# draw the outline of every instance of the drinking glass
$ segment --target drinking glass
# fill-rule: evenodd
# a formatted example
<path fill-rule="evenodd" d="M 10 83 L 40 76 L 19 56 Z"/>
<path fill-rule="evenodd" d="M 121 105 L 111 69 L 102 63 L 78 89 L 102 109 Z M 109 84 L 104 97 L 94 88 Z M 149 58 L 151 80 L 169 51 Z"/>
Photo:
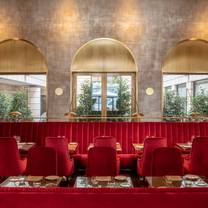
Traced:
<path fill-rule="evenodd" d="M 19 178 L 19 186 L 25 186 L 26 184 L 25 183 L 25 179 L 26 178 L 23 177 Z"/>
<path fill-rule="evenodd" d="M 33 187 L 40 187 L 41 185 L 41 181 L 37 181 L 33 182 Z"/>

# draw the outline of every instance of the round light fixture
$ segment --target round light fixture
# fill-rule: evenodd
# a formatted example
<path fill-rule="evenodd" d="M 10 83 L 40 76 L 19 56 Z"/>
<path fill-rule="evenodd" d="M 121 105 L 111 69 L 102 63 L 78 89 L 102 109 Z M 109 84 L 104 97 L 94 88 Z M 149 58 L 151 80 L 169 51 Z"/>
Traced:
<path fill-rule="evenodd" d="M 63 89 L 61 88 L 57 88 L 55 89 L 55 93 L 58 97 L 59 96 L 63 95 Z"/>
<path fill-rule="evenodd" d="M 146 94 L 150 96 L 154 94 L 154 89 L 150 87 L 146 89 Z"/>

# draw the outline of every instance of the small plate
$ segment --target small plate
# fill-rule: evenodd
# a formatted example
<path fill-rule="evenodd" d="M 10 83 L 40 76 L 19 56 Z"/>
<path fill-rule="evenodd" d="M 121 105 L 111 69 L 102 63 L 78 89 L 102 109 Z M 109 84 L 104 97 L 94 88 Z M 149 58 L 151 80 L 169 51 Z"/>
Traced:
<path fill-rule="evenodd" d="M 8 179 L 12 182 L 20 181 L 19 180 L 19 178 L 15 176 L 13 176 Z"/>
<path fill-rule="evenodd" d="M 167 180 L 172 182 L 177 181 L 182 181 L 182 177 L 180 176 L 165 176 L 165 177 Z"/>
<path fill-rule="evenodd" d="M 48 180 L 55 181 L 53 180 L 58 180 L 59 178 L 59 176 L 52 175 L 50 176 L 46 176 L 45 179 Z"/>
<path fill-rule="evenodd" d="M 188 144 L 184 144 L 180 146 L 184 147 L 183 148 L 187 149 L 191 148 L 191 145 Z"/>
<path fill-rule="evenodd" d="M 47 187 L 57 187 L 57 185 L 53 183 L 48 183 L 44 186 Z"/>
<path fill-rule="evenodd" d="M 26 181 L 31 182 L 38 182 L 42 180 L 43 178 L 43 176 L 27 176 L 26 179 Z"/>
<path fill-rule="evenodd" d="M 111 177 L 112 176 L 96 176 L 95 179 L 97 181 L 104 182 L 108 182 L 112 180 Z"/>
<path fill-rule="evenodd" d="M 125 182 L 123 183 L 118 184 L 122 187 L 130 187 L 130 184 Z"/>
<path fill-rule="evenodd" d="M 188 174 L 184 176 L 184 178 L 185 180 L 196 181 L 200 179 L 200 177 L 196 175 Z"/>
<path fill-rule="evenodd" d="M 201 180 L 195 184 L 198 186 L 208 186 L 208 185 L 205 181 Z"/>
<path fill-rule="evenodd" d="M 121 181 L 126 181 L 127 179 L 127 177 L 122 175 L 117 175 L 119 176 L 115 176 L 115 179 Z"/>

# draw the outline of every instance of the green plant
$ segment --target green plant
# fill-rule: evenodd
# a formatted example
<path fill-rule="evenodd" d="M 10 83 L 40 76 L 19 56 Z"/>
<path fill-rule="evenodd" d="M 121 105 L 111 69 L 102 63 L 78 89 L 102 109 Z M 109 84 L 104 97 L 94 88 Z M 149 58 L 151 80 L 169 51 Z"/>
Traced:
<path fill-rule="evenodd" d="M 181 97 L 174 91 L 168 91 L 165 95 L 165 99 L 163 112 L 163 116 L 168 117 L 175 117 L 184 116 L 186 113 L 186 98 L 182 97 Z M 179 120 L 177 119 L 172 118 L 170 119 L 165 119 L 168 120 Z"/>
<path fill-rule="evenodd" d="M 196 112 L 200 113 L 200 115 L 204 116 L 208 116 L 208 93 L 203 90 L 201 90 L 199 94 L 198 94 L 192 98 L 192 103 L 191 112 Z"/>
<path fill-rule="evenodd" d="M 121 76 L 114 76 L 113 81 L 113 85 L 114 83 L 117 88 L 117 96 L 118 94 L 116 105 L 116 109 L 118 110 L 112 111 L 108 111 L 108 116 L 120 116 L 124 115 L 129 114 L 131 109 L 131 105 L 130 100 L 131 102 L 131 96 L 129 86 L 126 80 L 124 78 L 123 80 Z M 92 97 L 92 83 L 89 81 L 85 81 L 81 86 L 81 90 L 78 99 L 78 104 L 76 112 L 78 116 L 94 116 L 101 115 L 101 111 L 93 111 L 93 108 L 92 108 L 96 101 L 97 100 Z"/>
<path fill-rule="evenodd" d="M 116 108 L 118 109 L 118 115 L 123 115 L 130 114 L 131 106 L 131 102 L 130 104 L 131 98 L 131 96 L 129 86 L 126 80 L 124 79 L 120 76 L 118 76 L 115 80 L 118 85 L 118 96 L 116 104 Z"/>
<path fill-rule="evenodd" d="M 24 91 L 17 91 L 13 97 L 12 98 L 9 112 L 12 112 L 17 111 L 21 113 L 21 115 L 17 118 L 20 119 L 32 119 L 31 112 L 28 106 L 28 97 L 26 92 Z"/>
<path fill-rule="evenodd" d="M 3 119 L 7 118 L 9 110 L 10 104 L 10 99 L 9 95 L 3 92 L 0 92 L 0 118 Z"/>
<path fill-rule="evenodd" d="M 81 86 L 81 92 L 78 99 L 79 100 L 76 112 L 78 116 L 88 116 L 93 114 L 92 107 L 96 101 L 96 100 L 92 98 L 92 85 L 89 81 L 85 81 Z"/>

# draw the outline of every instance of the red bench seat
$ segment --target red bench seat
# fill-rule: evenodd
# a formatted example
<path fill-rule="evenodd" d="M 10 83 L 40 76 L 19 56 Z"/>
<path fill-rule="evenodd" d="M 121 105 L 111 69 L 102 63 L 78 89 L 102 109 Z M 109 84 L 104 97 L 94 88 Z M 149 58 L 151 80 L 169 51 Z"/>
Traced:
<path fill-rule="evenodd" d="M 160 188 L 156 189 L 148 188 L 141 188 L 111 189 L 101 188 L 97 189 L 89 188 L 91 189 L 65 188 L 0 188 L 0 207 L 3 208 L 47 208 L 96 208 L 138 208 L 186 208 L 208 208 L 208 188 Z"/>

